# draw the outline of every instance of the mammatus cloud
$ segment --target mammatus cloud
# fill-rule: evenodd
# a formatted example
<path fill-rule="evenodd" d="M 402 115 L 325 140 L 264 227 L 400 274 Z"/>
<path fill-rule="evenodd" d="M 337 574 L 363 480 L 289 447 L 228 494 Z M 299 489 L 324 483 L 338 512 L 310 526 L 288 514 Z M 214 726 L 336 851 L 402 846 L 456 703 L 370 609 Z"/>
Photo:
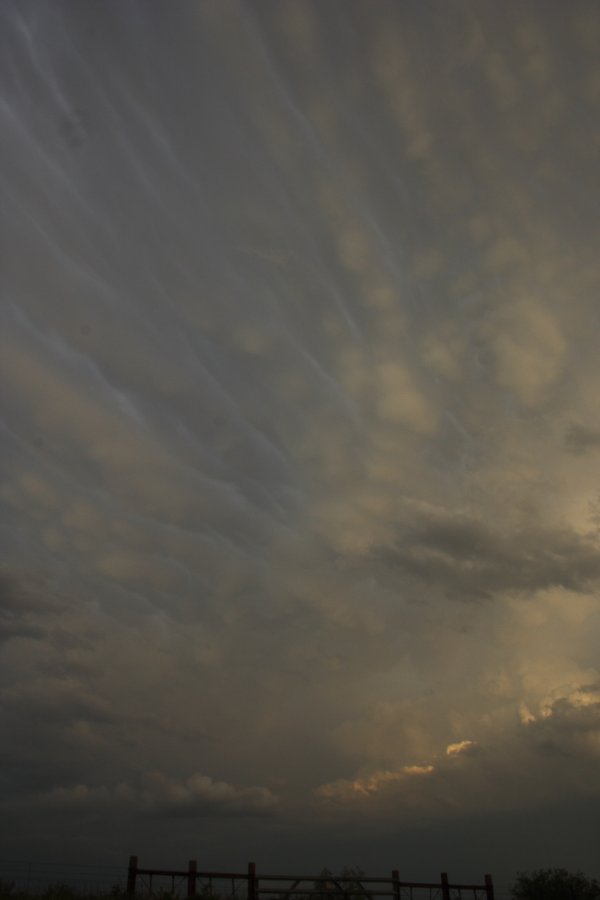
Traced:
<path fill-rule="evenodd" d="M 2 9 L 3 257 L 1 329 L 3 470 L 0 729 L 4 814 L 16 823 L 6 853 L 22 856 L 86 840 L 125 857 L 136 832 L 149 850 L 166 846 L 156 821 L 168 819 L 173 847 L 184 849 L 202 832 L 204 857 L 288 848 L 294 863 L 327 864 L 314 844 L 354 853 L 365 833 L 377 849 L 398 829 L 454 822 L 436 847 L 462 853 L 457 822 L 485 837 L 500 863 L 519 822 L 540 815 L 554 827 L 534 864 L 552 866 L 557 849 L 584 870 L 598 857 L 564 811 L 583 829 L 598 788 L 598 668 L 600 557 L 597 457 L 600 368 L 598 362 L 597 161 L 589 123 L 598 118 L 597 5 L 456 3 L 451 16 L 442 4 L 182 3 L 165 9 L 135 1 L 94 6 L 9 0 Z M 434 853 L 429 838 L 412 855 L 427 868 Z"/>
<path fill-rule="evenodd" d="M 580 424 L 572 424 L 568 429 L 565 435 L 565 447 L 572 453 L 579 454 L 595 450 L 600 444 L 600 432 Z"/>

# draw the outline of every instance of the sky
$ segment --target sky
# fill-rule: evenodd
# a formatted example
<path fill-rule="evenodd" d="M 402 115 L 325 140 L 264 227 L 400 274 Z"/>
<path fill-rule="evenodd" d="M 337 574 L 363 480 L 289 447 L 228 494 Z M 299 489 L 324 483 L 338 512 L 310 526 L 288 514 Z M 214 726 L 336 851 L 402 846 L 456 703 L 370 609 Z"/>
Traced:
<path fill-rule="evenodd" d="M 552 0 L 178 0 L 4 0 L 0 13 L 2 470 L 0 685 L 2 858 L 119 863 L 135 852 L 146 865 L 241 869 L 252 859 L 262 871 L 353 867 L 427 882 L 446 869 L 455 880 L 492 876 L 506 886 L 518 870 L 557 865 L 600 877 L 600 396 L 599 216 L 600 8 L 596 2 Z"/>

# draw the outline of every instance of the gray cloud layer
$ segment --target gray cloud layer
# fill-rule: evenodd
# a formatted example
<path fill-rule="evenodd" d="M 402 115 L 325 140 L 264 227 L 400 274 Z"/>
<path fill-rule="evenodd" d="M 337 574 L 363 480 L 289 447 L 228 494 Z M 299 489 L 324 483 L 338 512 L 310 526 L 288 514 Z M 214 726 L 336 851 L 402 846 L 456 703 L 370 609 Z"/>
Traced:
<path fill-rule="evenodd" d="M 100 843 L 117 862 L 132 852 L 198 856 L 234 867 L 252 856 L 310 867 L 362 863 L 385 869 L 399 863 L 392 836 L 401 835 L 416 878 L 457 862 L 467 875 L 542 865 L 598 866 L 590 841 L 600 783 L 598 462 L 597 149 L 600 15 L 595 3 L 443 4 L 329 2 L 32 3 L 22 0 L 2 7 L 2 168 L 3 566 L 0 629 L 3 815 L 15 824 L 4 854 L 57 853 L 66 841 L 90 857 Z M 474 859 L 463 856 L 465 836 L 488 835 Z M 555 824 L 543 840 L 531 836 L 532 821 Z"/>

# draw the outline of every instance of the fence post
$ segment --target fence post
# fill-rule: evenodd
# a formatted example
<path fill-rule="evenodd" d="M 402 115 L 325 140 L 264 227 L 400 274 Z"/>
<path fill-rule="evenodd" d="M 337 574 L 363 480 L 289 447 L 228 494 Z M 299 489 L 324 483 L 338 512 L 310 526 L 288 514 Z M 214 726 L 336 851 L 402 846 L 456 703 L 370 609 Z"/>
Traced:
<path fill-rule="evenodd" d="M 256 868 L 255 863 L 251 861 L 248 865 L 248 883 L 247 900 L 257 900 Z"/>
<path fill-rule="evenodd" d="M 196 884 L 197 862 L 196 860 L 190 860 L 188 864 L 187 892 L 187 897 L 193 897 L 196 892 Z"/>
<path fill-rule="evenodd" d="M 399 872 L 396 868 L 392 872 L 392 876 L 393 894 L 394 900 L 400 900 L 400 889 Z"/>
<path fill-rule="evenodd" d="M 134 895 L 136 888 L 136 879 L 138 864 L 138 857 L 135 855 L 131 855 L 129 859 L 127 886 L 127 895 Z"/>
<path fill-rule="evenodd" d="M 492 878 L 491 874 L 486 874 L 484 877 L 485 882 L 486 896 L 486 900 L 494 900 L 494 890 L 493 885 Z"/>
<path fill-rule="evenodd" d="M 441 872 L 441 880 L 442 896 L 443 900 L 450 900 L 450 891 L 449 887 L 448 874 L 445 872 Z"/>

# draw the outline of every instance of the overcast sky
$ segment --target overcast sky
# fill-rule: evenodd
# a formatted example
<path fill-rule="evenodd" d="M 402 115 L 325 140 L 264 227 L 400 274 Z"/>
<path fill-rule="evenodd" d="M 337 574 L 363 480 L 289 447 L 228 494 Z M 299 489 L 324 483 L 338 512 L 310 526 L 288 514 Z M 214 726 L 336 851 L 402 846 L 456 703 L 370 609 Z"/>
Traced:
<path fill-rule="evenodd" d="M 1 787 L 2 857 L 120 862 L 137 852 L 145 864 L 237 869 L 253 858 L 262 870 L 360 866 L 377 875 L 398 867 L 405 878 L 429 880 L 446 868 L 456 880 L 491 873 L 504 885 L 518 869 L 562 865 L 600 876 L 600 311 L 599 220 L 600 6 L 592 0 L 255 0 L 35 0 L 4 0 L 1 11 L 2 429 Z"/>

